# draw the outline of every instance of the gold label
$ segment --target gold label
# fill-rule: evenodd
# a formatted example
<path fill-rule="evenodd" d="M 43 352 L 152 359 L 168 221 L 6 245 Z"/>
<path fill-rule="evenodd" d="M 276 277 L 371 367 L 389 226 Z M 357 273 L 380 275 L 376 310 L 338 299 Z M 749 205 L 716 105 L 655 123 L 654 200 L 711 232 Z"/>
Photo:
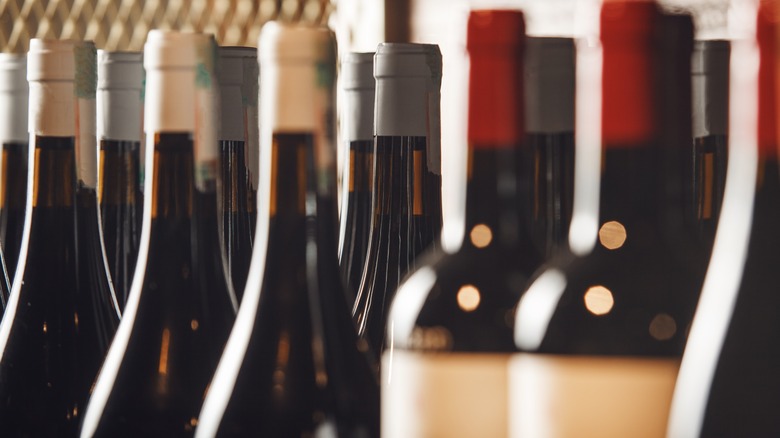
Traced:
<path fill-rule="evenodd" d="M 446 438 L 480 438 L 503 437 L 507 436 L 507 365 L 510 354 L 474 353 L 425 353 L 395 350 L 387 350 L 382 357 L 382 409 L 381 430 L 383 438 L 413 438 L 417 437 Z"/>
<path fill-rule="evenodd" d="M 679 365 L 679 359 L 671 359 L 515 354 L 509 364 L 509 404 L 511 437 L 554 438 L 574 437 L 583 438 L 648 438 L 665 436 L 668 415 Z"/>

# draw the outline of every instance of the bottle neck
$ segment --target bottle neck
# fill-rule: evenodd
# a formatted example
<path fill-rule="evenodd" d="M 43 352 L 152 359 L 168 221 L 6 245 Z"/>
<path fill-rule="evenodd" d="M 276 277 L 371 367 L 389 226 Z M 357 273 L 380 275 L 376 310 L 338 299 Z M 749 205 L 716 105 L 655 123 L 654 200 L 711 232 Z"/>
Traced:
<path fill-rule="evenodd" d="M 469 147 L 466 201 L 466 227 L 467 237 L 465 243 L 482 248 L 486 239 L 492 240 L 500 245 L 510 247 L 517 245 L 520 240 L 530 240 L 529 236 L 520 234 L 527 234 L 529 229 L 522 223 L 521 212 L 531 204 L 530 184 L 522 184 L 518 179 L 518 163 L 525 164 L 526 154 L 517 147 L 490 148 Z"/>
<path fill-rule="evenodd" d="M 193 204 L 195 191 L 193 151 L 193 135 L 189 133 L 160 133 L 154 135 L 154 145 L 152 171 L 151 207 L 150 212 L 152 220 L 161 219 L 177 220 L 190 219 L 193 213 Z"/>
<path fill-rule="evenodd" d="M 98 186 L 98 197 L 101 205 L 110 205 L 114 206 L 135 204 L 137 201 L 136 197 L 139 192 L 139 155 L 140 143 L 135 141 L 100 140 L 100 168 Z"/>
<path fill-rule="evenodd" d="M 75 137 L 51 137 L 35 136 L 33 172 L 33 184 L 32 201 L 33 211 L 37 208 L 69 208 L 74 207 L 76 183 Z"/>

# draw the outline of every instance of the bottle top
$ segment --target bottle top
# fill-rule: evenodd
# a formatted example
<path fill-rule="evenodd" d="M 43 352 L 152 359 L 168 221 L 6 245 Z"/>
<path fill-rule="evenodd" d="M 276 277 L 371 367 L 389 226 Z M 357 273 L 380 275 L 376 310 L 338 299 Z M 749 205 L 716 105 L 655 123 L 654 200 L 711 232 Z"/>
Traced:
<path fill-rule="evenodd" d="M 315 62 L 320 61 L 330 62 L 335 56 L 335 40 L 331 31 L 325 27 L 318 27 L 294 24 L 281 23 L 276 21 L 270 21 L 264 25 L 261 31 L 258 47 L 258 57 L 262 60 L 272 60 L 284 62 L 305 61 Z"/>
<path fill-rule="evenodd" d="M 141 90 L 143 87 L 143 54 L 139 52 L 111 52 L 103 50 L 97 50 L 98 76 L 97 88 L 101 89 L 124 89 Z"/>
<path fill-rule="evenodd" d="M 30 47 L 28 53 L 28 61 L 27 77 L 28 81 L 71 81 L 75 80 L 75 72 L 74 41 L 66 40 L 61 40 L 41 39 L 35 38 L 30 41 Z"/>
<path fill-rule="evenodd" d="M 375 82 L 373 70 L 375 52 L 351 52 L 342 63 L 342 88 L 346 90 L 371 90 L 375 89 Z"/>
<path fill-rule="evenodd" d="M 527 132 L 550 133 L 572 132 L 574 128 L 575 66 L 575 44 L 573 38 L 555 37 L 529 37 L 526 39 L 525 76 L 526 108 Z"/>
<path fill-rule="evenodd" d="M 220 75 L 219 79 L 221 85 L 242 85 L 244 81 L 244 66 L 245 60 L 250 59 L 256 60 L 257 56 L 257 49 L 249 47 L 240 47 L 235 46 L 231 47 L 219 47 L 219 69 Z"/>
<path fill-rule="evenodd" d="M 777 72 L 776 61 L 778 56 L 777 45 L 778 31 L 780 31 L 778 12 L 779 6 L 774 6 L 774 2 L 761 2 L 757 17 L 757 25 L 756 32 L 760 54 L 760 63 L 758 77 L 758 140 L 760 153 L 767 155 L 776 155 L 778 146 L 777 117 Z"/>
<path fill-rule="evenodd" d="M 725 135 L 727 131 L 728 117 L 729 64 L 730 56 L 730 42 L 725 40 L 695 41 L 691 63 L 693 102 L 693 123 L 694 137 L 702 137 L 710 134 L 719 135 Z"/>
<path fill-rule="evenodd" d="M 441 82 L 442 68 L 442 56 L 438 45 L 432 44 L 402 43 L 380 43 L 377 48 L 375 60 L 374 73 L 375 78 L 394 77 L 421 77 L 430 78 L 437 83 Z"/>
<path fill-rule="evenodd" d="M 95 99 L 97 84 L 97 56 L 95 44 L 91 41 L 76 41 L 74 45 L 75 65 L 76 69 L 75 74 L 75 92 L 78 97 Z"/>
<path fill-rule="evenodd" d="M 603 4 L 601 12 L 601 39 L 603 47 L 602 86 L 602 143 L 613 145 L 627 145 L 647 142 L 652 137 L 654 120 L 653 91 L 653 51 L 654 34 L 660 13 L 655 4 L 648 1 L 611 1 Z"/>
<path fill-rule="evenodd" d="M 193 68 L 197 64 L 195 48 L 192 42 L 192 33 L 188 33 L 164 30 L 152 30 L 148 33 L 146 43 L 144 47 L 144 66 L 147 70 L 151 69 L 168 68 Z"/>
<path fill-rule="evenodd" d="M 486 148 L 515 146 L 521 143 L 524 135 L 523 60 L 523 52 L 525 39 L 523 15 L 520 11 L 480 10 L 470 12 L 467 30 L 467 47 L 471 61 L 469 86 L 468 140 L 472 147 Z"/>
<path fill-rule="evenodd" d="M 20 54 L 0 53 L 0 92 L 26 92 L 28 85 L 26 77 L 27 65 L 27 60 L 26 55 Z"/>
<path fill-rule="evenodd" d="M 525 36 L 525 25 L 523 12 L 508 10 L 472 10 L 469 16 L 467 28 L 467 49 L 470 51 L 477 48 L 482 49 L 491 49 L 499 47 L 516 48 L 522 47 Z"/>

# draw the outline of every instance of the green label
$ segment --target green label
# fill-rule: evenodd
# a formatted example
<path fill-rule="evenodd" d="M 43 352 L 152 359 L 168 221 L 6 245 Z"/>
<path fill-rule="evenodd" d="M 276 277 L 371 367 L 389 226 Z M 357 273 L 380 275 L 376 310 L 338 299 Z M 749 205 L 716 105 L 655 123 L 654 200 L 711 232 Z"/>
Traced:
<path fill-rule="evenodd" d="M 75 45 L 74 50 L 76 71 L 75 74 L 75 92 L 77 97 L 82 98 L 95 99 L 96 94 L 97 76 L 97 67 L 96 50 L 95 46 L 91 44 L 80 43 Z"/>

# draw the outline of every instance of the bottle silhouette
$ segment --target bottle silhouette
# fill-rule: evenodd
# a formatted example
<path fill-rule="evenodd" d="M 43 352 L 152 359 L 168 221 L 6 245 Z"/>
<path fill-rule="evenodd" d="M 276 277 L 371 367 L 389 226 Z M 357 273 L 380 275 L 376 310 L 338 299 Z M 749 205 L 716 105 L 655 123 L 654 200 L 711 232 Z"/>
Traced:
<path fill-rule="evenodd" d="M 377 382 L 358 340 L 350 315 L 337 264 L 335 231 L 336 209 L 336 183 L 333 115 L 336 47 L 333 33 L 324 28 L 270 22 L 262 28 L 259 44 L 261 117 L 261 187 L 256 245 L 246 289 L 237 319 L 198 419 L 197 437 L 226 436 L 305 436 L 322 434 L 336 436 L 378 436 L 379 395 Z"/>
<path fill-rule="evenodd" d="M 578 133 L 592 111 L 601 111 L 600 136 L 580 136 L 576 147 L 585 149 L 601 142 L 601 150 L 577 169 L 596 177 L 597 202 L 595 210 L 577 207 L 594 187 L 577 185 L 569 245 L 578 257 L 549 263 L 535 277 L 518 302 L 515 317 L 515 342 L 520 351 L 510 364 L 510 428 L 513 436 L 536 436 L 544 431 L 552 436 L 656 436 L 664 433 L 671 396 L 686 334 L 703 277 L 703 270 L 689 265 L 692 242 L 682 230 L 684 212 L 681 194 L 680 157 L 692 144 L 690 111 L 690 61 L 694 30 L 689 16 L 661 14 L 653 2 L 606 2 L 601 7 L 602 62 L 600 107 L 578 110 Z M 585 62 L 583 73 L 593 75 Z"/>
<path fill-rule="evenodd" d="M 27 164 L 29 136 L 27 131 L 28 125 L 28 86 L 26 78 L 26 55 L 10 54 L 0 54 L 0 144 L 2 151 L 0 174 L 0 242 L 10 280 L 12 280 L 16 267 L 22 239 L 27 195 L 27 181 L 28 173 Z"/>
<path fill-rule="evenodd" d="M 98 60 L 97 131 L 99 146 L 98 196 L 106 257 L 119 305 L 123 310 L 130 289 L 138 254 L 143 206 L 140 177 L 140 151 L 143 109 L 142 98 L 144 76 L 141 53 L 129 52 L 109 52 L 98 50 Z"/>
<path fill-rule="evenodd" d="M 421 258 L 418 267 L 399 287 L 390 309 L 387 344 L 382 363 L 382 427 L 384 437 L 422 436 L 507 436 L 507 365 L 513 351 L 512 311 L 527 280 L 543 260 L 543 252 L 536 247 L 531 227 L 531 216 L 525 208 L 533 198 L 531 172 L 519 172 L 517 164 L 528 165 L 531 157 L 526 142 L 523 70 L 524 20 L 521 11 L 471 11 L 468 23 L 467 44 L 470 61 L 468 136 L 468 164 L 465 223 L 466 236 L 460 249 L 450 254 L 443 253 Z"/>
<path fill-rule="evenodd" d="M 210 88 L 216 86 L 213 73 L 215 48 L 212 37 L 202 34 L 156 31 L 149 32 L 144 54 L 146 72 L 145 127 L 147 131 L 145 197 L 141 242 L 136 270 L 123 317 L 99 375 L 87 408 L 81 433 L 82 437 L 103 436 L 192 436 L 198 412 L 235 316 L 235 299 L 226 272 L 217 228 L 216 177 L 218 168 L 216 130 L 214 126 L 216 95 Z"/>
<path fill-rule="evenodd" d="M 254 196 L 252 192 L 252 181 L 249 165 L 248 149 L 254 145 L 249 137 L 260 135 L 251 128 L 248 122 L 251 116 L 247 110 L 247 102 L 253 98 L 257 99 L 256 86 L 253 97 L 244 93 L 250 89 L 244 82 L 256 82 L 258 78 L 257 70 L 256 49 L 247 47 L 221 47 L 219 51 L 220 72 L 221 124 L 220 144 L 222 185 L 221 193 L 222 235 L 233 286 L 240 300 L 245 285 L 252 253 L 253 229 L 254 223 L 252 217 Z M 249 65 L 255 66 L 254 70 L 248 69 Z"/>
<path fill-rule="evenodd" d="M 780 303 L 773 289 L 777 263 L 776 246 L 780 240 L 775 225 L 780 216 L 777 199 L 780 194 L 780 168 L 778 164 L 777 55 L 778 19 L 776 2 L 761 2 L 758 11 L 747 5 L 740 12 L 743 17 L 757 17 L 755 28 L 748 27 L 732 41 L 730 94 L 728 174 L 722 208 L 711 259 L 676 384 L 668 431 L 668 437 L 777 436 L 780 432 L 780 421 L 775 414 L 780 406 L 780 379 L 776 372 L 780 363 L 777 347 L 778 322 L 776 316 Z"/>
<path fill-rule="evenodd" d="M 30 44 L 27 75 L 30 86 L 30 148 L 28 165 L 31 172 L 27 187 L 28 206 L 17 272 L 6 312 L 0 328 L 0 418 L 4 436 L 75 436 L 83 414 L 83 409 L 118 319 L 118 313 L 103 262 L 93 185 L 96 178 L 95 161 L 95 49 L 92 43 L 33 39 Z"/>
<path fill-rule="evenodd" d="M 441 195 L 439 91 L 441 79 L 441 54 L 438 46 L 426 44 L 382 43 L 377 49 L 374 68 L 376 83 L 374 130 L 375 136 L 372 193 L 372 210 L 370 239 L 366 260 L 352 313 L 362 339 L 366 340 L 377 355 L 383 350 L 388 307 L 402 278 L 416 266 L 416 259 L 425 249 L 436 251 L 442 224 Z"/>
<path fill-rule="evenodd" d="M 340 217 L 339 248 L 339 258 L 341 273 L 347 287 L 348 299 L 354 300 L 362 275 L 370 234 L 371 208 L 371 191 L 373 164 L 373 140 L 375 83 L 373 73 L 373 52 L 367 53 L 350 53 L 346 60 L 342 62 L 342 86 L 346 100 L 342 112 L 344 131 L 344 164 L 342 172 L 342 203 Z"/>

